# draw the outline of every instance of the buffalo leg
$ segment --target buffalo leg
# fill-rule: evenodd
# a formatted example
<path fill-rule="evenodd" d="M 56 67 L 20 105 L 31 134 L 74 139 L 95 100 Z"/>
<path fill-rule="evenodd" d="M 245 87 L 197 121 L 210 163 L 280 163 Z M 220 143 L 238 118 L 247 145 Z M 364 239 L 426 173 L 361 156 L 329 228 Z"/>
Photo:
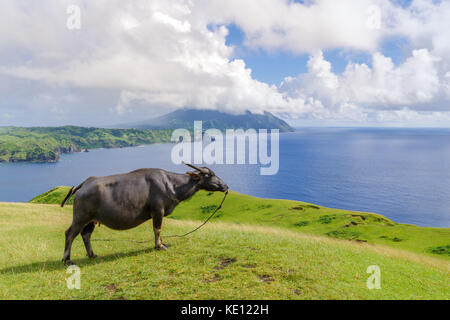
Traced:
<path fill-rule="evenodd" d="M 95 258 L 98 256 L 94 254 L 94 253 L 91 246 L 91 243 L 90 239 L 95 227 L 95 226 L 94 222 L 91 222 L 88 224 L 82 229 L 81 234 L 87 252 L 87 256 L 90 258 Z"/>
<path fill-rule="evenodd" d="M 72 243 L 75 238 L 80 232 L 83 228 L 83 224 L 76 224 L 72 223 L 72 225 L 66 230 L 65 235 L 66 237 L 64 254 L 62 260 L 63 261 L 65 265 L 72 265 L 74 264 L 70 259 Z"/>
<path fill-rule="evenodd" d="M 157 214 L 155 214 L 152 219 L 153 221 L 153 226 L 155 238 L 155 249 L 160 250 L 167 250 L 167 247 L 162 243 L 160 235 L 161 231 L 162 222 L 163 218 L 164 215 L 159 213 Z"/>

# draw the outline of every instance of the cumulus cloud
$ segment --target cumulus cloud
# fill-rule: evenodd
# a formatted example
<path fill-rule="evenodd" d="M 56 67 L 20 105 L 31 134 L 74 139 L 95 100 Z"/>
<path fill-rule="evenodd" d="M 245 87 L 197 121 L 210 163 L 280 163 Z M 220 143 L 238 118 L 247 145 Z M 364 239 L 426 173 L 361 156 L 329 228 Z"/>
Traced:
<path fill-rule="evenodd" d="M 0 111 L 12 118 L 7 101 L 21 101 L 15 108 L 42 103 L 59 119 L 71 119 L 79 109 L 95 117 L 115 114 L 116 123 L 120 117 L 151 115 L 156 110 L 171 110 L 184 107 L 219 110 L 236 113 L 248 110 L 255 112 L 269 111 L 292 118 L 331 119 L 341 121 L 390 121 L 396 117 L 404 121 L 426 113 L 427 117 L 446 118 L 450 96 L 450 42 L 441 31 L 449 29 L 450 6 L 448 2 L 435 3 L 430 0 L 414 0 L 410 6 L 402 7 L 388 0 L 324 0 L 297 2 L 280 0 L 239 1 L 235 0 L 180 0 L 122 1 L 118 0 L 78 1 L 19 1 L 5 0 L 0 5 L 0 81 L 13 89 L 1 91 L 5 98 L 0 104 Z M 233 48 L 226 44 L 228 25 L 232 23 L 242 29 L 245 35 L 244 44 L 248 47 L 270 51 L 288 51 L 294 54 L 310 54 L 306 73 L 285 79 L 278 87 L 256 80 L 243 60 L 233 58 Z M 334 73 L 332 62 L 325 59 L 322 53 L 328 49 L 362 50 L 372 55 L 371 65 L 350 62 L 342 74 Z M 408 37 L 408 57 L 399 66 L 378 51 L 382 40 L 394 36 Z M 70 30 L 66 28 L 67 6 L 74 3 L 81 8 L 81 30 Z M 18 96 L 31 96 L 28 102 Z"/>
<path fill-rule="evenodd" d="M 308 73 L 300 75 L 296 78 L 286 78 L 281 85 L 281 89 L 295 96 L 307 95 L 314 96 L 330 105 L 349 102 L 349 101 L 370 107 L 380 108 L 410 105 L 418 108 L 425 107 L 437 97 L 440 91 L 445 90 L 445 86 L 441 85 L 437 69 L 437 63 L 441 60 L 431 55 L 427 49 L 421 49 L 412 51 L 412 56 L 406 59 L 404 63 L 396 67 L 390 58 L 378 53 L 373 54 L 371 68 L 366 64 L 349 63 L 342 75 L 336 75 L 331 70 L 331 63 L 325 60 L 321 51 L 311 56 L 308 62 Z"/>
<path fill-rule="evenodd" d="M 246 68 L 244 61 L 231 58 L 232 49 L 224 45 L 228 30 L 223 26 L 211 30 L 204 24 L 200 24 L 191 16 L 191 7 L 183 1 L 173 1 L 169 4 L 165 1 L 135 2 L 122 5 L 122 1 L 110 1 L 106 7 L 96 2 L 93 6 L 84 2 L 87 7 L 83 16 L 81 31 L 71 31 L 64 28 L 62 22 L 58 29 L 53 25 L 56 21 L 40 16 L 42 21 L 30 20 L 37 26 L 43 25 L 44 34 L 34 34 L 35 40 L 48 37 L 47 31 L 53 27 L 61 33 L 55 36 L 59 41 L 45 42 L 45 46 L 35 46 L 33 41 L 29 46 L 19 38 L 8 37 L 7 51 L 12 47 L 18 47 L 31 57 L 30 61 L 0 66 L 0 74 L 43 82 L 53 86 L 106 89 L 115 89 L 120 91 L 120 99 L 115 110 L 122 114 L 130 110 L 134 100 L 145 100 L 148 104 L 169 108 L 191 107 L 211 109 L 217 108 L 231 112 L 242 112 L 249 109 L 255 112 L 294 109 L 301 113 L 309 107 L 308 102 L 300 99 L 293 100 L 281 94 L 276 87 L 252 79 L 250 69 Z M 22 34 L 28 32 L 26 19 L 37 19 L 33 15 L 24 13 L 23 9 L 19 4 L 9 2 L 10 9 L 20 23 L 15 24 L 15 32 Z M 53 7 L 52 11 L 64 12 L 64 4 L 55 5 L 52 1 L 52 5 L 44 4 Z M 104 26 L 99 30 L 95 26 L 95 20 Z M 48 59 L 49 55 L 57 56 L 57 59 Z"/>
<path fill-rule="evenodd" d="M 380 30 L 382 21 L 381 8 L 377 5 L 379 1 L 367 0 L 329 0 L 307 1 L 300 3 L 292 1 L 268 0 L 246 1 L 244 6 L 240 0 L 221 0 L 213 1 L 203 0 L 200 5 L 205 9 L 197 14 L 202 17 L 208 17 L 212 22 L 221 23 L 234 23 L 243 29 L 246 35 L 246 45 L 253 47 L 258 47 L 271 50 L 279 49 L 291 51 L 297 53 L 310 53 L 320 50 L 345 47 L 363 50 L 375 50 L 385 31 Z"/>
<path fill-rule="evenodd" d="M 372 68 L 365 64 L 349 63 L 341 76 L 333 73 L 331 69 L 331 63 L 325 60 L 321 51 L 311 56 L 308 62 L 308 72 L 295 78 L 286 78 L 280 87 L 280 91 L 286 92 L 287 95 L 297 97 L 313 96 L 323 103 L 327 105 L 327 109 L 336 113 L 333 117 L 338 118 L 343 115 L 354 120 L 366 120 L 369 113 L 381 110 L 395 110 L 396 112 L 390 113 L 391 117 L 396 115 L 405 120 L 409 119 L 403 116 L 406 110 L 416 111 L 414 113 L 436 111 L 435 116 L 440 118 L 442 106 L 440 103 L 448 89 L 446 83 L 441 81 L 438 74 L 438 66 L 441 59 L 432 55 L 426 48 L 412 51 L 412 56 L 399 66 L 395 66 L 391 59 L 377 52 L 372 55 Z M 375 119 L 381 121 L 387 116 L 380 116 Z M 448 108 L 444 107 L 445 112 Z"/>

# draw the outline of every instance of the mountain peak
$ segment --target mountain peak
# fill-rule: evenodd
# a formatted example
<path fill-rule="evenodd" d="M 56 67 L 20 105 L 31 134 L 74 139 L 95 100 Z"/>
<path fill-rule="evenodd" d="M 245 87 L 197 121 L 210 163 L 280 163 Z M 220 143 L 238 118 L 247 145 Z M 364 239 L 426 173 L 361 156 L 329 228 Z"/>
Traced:
<path fill-rule="evenodd" d="M 252 113 L 248 110 L 243 114 L 230 114 L 215 110 L 186 109 L 179 109 L 165 115 L 136 123 L 122 126 L 127 128 L 146 129 L 176 129 L 181 128 L 192 129 L 195 121 L 203 121 L 203 130 L 214 128 L 221 130 L 230 129 L 242 129 L 246 130 L 251 128 L 256 129 L 278 129 L 282 132 L 290 132 L 294 130 L 283 120 L 266 111 L 262 114 L 256 114 Z"/>

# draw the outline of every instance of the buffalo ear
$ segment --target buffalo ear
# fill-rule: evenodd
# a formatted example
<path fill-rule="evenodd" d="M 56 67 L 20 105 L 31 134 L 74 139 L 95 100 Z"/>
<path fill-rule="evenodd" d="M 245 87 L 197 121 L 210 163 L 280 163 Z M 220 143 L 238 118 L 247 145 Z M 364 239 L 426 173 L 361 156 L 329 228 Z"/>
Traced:
<path fill-rule="evenodd" d="M 200 175 L 198 173 L 194 172 L 187 172 L 185 173 L 189 175 L 193 178 L 196 179 L 200 179 Z"/>

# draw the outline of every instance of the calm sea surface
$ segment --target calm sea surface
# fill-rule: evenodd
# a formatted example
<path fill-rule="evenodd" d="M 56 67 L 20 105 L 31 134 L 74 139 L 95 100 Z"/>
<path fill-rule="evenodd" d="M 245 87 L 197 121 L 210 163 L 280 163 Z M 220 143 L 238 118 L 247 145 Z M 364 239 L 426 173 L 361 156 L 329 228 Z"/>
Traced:
<path fill-rule="evenodd" d="M 313 128 L 280 135 L 280 168 L 278 174 L 273 176 L 261 176 L 258 165 L 214 165 L 210 167 L 235 191 L 261 197 L 300 200 L 330 207 L 380 213 L 397 222 L 416 224 L 421 226 L 450 227 L 450 129 L 355 129 L 333 128 L 319 129 Z M 64 154 L 58 163 L 36 164 L 32 163 L 0 164 L 0 201 L 27 201 L 39 194 L 57 185 L 77 185 L 89 176 L 99 176 L 125 172 L 144 167 L 158 167 L 177 172 L 186 172 L 186 167 L 173 165 L 169 157 L 173 144 L 157 144 L 132 148 L 92 150 L 88 153 Z"/>

